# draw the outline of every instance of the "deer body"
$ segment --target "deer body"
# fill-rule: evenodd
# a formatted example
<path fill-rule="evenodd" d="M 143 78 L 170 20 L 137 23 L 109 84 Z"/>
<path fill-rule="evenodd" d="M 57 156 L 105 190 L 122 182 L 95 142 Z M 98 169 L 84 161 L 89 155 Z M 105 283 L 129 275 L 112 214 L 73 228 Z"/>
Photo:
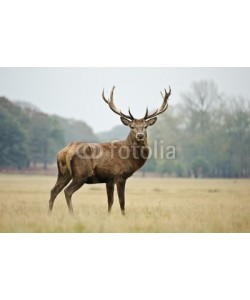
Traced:
<path fill-rule="evenodd" d="M 71 143 L 60 151 L 57 156 L 58 172 L 57 182 L 51 191 L 51 196 L 49 202 L 49 212 L 51 212 L 53 207 L 54 201 L 59 192 L 66 186 L 64 191 L 67 204 L 70 212 L 74 212 L 71 199 L 73 193 L 79 189 L 84 184 L 106 183 L 107 196 L 108 200 L 108 210 L 110 213 L 113 203 L 113 198 L 114 186 L 116 183 L 119 201 L 122 214 L 125 214 L 125 188 L 126 180 L 135 172 L 145 164 L 149 154 L 149 150 L 147 144 L 147 127 L 153 125 L 157 119 L 155 116 L 163 112 L 167 107 L 167 100 L 170 94 L 165 91 L 165 97 L 162 106 L 154 114 L 148 115 L 148 111 L 143 119 L 134 119 L 129 109 L 129 115 L 126 115 L 117 110 L 113 102 L 113 88 L 111 93 L 110 100 L 106 100 L 103 93 L 103 98 L 109 105 L 112 111 L 120 115 L 123 124 L 130 127 L 131 130 L 126 140 L 118 141 L 111 143 L 103 143 L 99 144 L 78 142 Z"/>

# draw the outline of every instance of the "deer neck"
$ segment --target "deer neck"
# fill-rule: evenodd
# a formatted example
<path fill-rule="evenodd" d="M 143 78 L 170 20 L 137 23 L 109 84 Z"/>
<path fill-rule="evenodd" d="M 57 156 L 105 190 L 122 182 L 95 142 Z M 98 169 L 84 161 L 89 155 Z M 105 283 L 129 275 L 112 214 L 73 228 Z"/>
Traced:
<path fill-rule="evenodd" d="M 147 147 L 148 145 L 147 138 L 147 134 L 145 134 L 145 137 L 143 141 L 138 141 L 136 138 L 135 133 L 131 130 L 126 140 L 126 145 L 129 146 L 136 146 L 134 145 L 141 147 Z"/>
<path fill-rule="evenodd" d="M 128 136 L 125 142 L 125 145 L 130 148 L 131 159 L 132 159 L 134 165 L 134 169 L 136 170 L 142 167 L 146 161 L 149 155 L 149 150 L 147 142 L 147 136 L 145 136 L 145 139 L 141 142 L 136 139 L 135 134 L 133 131 L 131 131 Z"/>

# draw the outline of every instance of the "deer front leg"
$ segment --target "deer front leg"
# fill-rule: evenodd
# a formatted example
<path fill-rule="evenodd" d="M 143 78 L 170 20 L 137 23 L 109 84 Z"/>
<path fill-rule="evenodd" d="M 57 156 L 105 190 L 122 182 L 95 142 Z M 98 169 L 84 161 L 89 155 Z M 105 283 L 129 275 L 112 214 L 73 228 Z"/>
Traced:
<path fill-rule="evenodd" d="M 125 188 L 126 180 L 124 179 L 118 179 L 116 183 L 118 196 L 121 210 L 122 214 L 125 215 L 125 197 L 124 192 L 125 194 Z"/>
<path fill-rule="evenodd" d="M 113 196 L 114 188 L 114 182 L 108 182 L 107 184 L 106 182 L 106 187 L 108 202 L 108 211 L 110 214 L 111 210 L 114 200 Z"/>

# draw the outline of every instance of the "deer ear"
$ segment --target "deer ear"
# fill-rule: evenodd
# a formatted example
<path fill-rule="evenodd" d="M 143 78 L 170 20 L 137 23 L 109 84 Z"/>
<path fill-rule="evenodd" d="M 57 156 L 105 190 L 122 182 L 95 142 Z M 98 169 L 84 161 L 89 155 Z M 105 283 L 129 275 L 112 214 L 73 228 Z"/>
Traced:
<path fill-rule="evenodd" d="M 131 121 L 123 117 L 120 118 L 122 122 L 125 126 L 129 126 L 131 123 Z"/>
<path fill-rule="evenodd" d="M 153 117 L 155 118 L 150 119 L 147 121 L 146 122 L 147 125 L 150 126 L 154 125 L 157 120 L 157 117 Z"/>

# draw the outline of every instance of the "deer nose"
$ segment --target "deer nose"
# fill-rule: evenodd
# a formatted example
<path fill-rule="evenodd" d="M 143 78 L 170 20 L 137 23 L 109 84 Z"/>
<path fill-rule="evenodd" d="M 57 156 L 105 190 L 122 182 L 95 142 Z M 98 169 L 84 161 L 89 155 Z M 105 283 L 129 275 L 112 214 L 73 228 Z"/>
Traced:
<path fill-rule="evenodd" d="M 140 140 L 144 138 L 144 134 L 140 133 L 139 132 L 136 136 L 137 139 Z"/>

